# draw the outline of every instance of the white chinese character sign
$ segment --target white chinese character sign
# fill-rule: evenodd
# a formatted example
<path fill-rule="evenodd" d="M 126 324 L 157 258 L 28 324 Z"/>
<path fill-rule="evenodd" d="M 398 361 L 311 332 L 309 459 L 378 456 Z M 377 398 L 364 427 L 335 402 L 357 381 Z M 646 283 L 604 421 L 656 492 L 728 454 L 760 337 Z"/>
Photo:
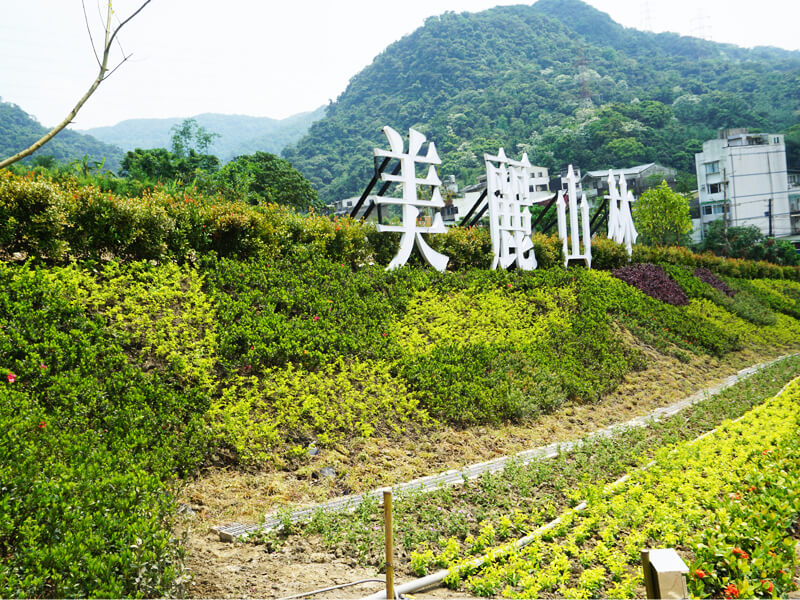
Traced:
<path fill-rule="evenodd" d="M 384 172 L 380 175 L 383 181 L 400 183 L 402 187 L 402 198 L 378 197 L 375 204 L 398 204 L 402 206 L 402 225 L 376 225 L 379 232 L 398 232 L 402 233 L 398 251 L 386 270 L 392 270 L 404 265 L 408 260 L 415 244 L 427 263 L 439 271 L 444 271 L 449 261 L 448 257 L 434 250 L 427 243 L 421 235 L 427 233 L 446 233 L 441 214 L 437 211 L 430 226 L 418 226 L 417 219 L 420 208 L 441 209 L 444 205 L 439 188 L 441 182 L 434 167 L 441 162 L 436 151 L 434 143 L 430 142 L 427 153 L 423 155 L 419 153 L 426 139 L 425 135 L 413 129 L 409 129 L 409 142 L 408 153 L 404 152 L 404 143 L 400 134 L 387 125 L 383 130 L 389 141 L 390 150 L 374 149 L 374 156 L 400 160 L 400 172 L 396 175 Z M 417 185 L 430 186 L 432 190 L 430 201 L 417 198 Z M 416 177 L 416 163 L 430 165 L 425 179 Z"/>
<path fill-rule="evenodd" d="M 632 257 L 632 246 L 636 241 L 638 234 L 635 228 L 631 211 L 631 204 L 634 200 L 633 195 L 627 188 L 627 183 L 623 175 L 619 175 L 619 190 L 617 186 L 612 171 L 609 170 L 608 182 L 609 186 L 609 205 L 608 238 L 625 245 L 628 255 Z"/>
<path fill-rule="evenodd" d="M 558 232 L 563 244 L 564 262 L 566 268 L 571 260 L 583 260 L 588 268 L 591 268 L 591 235 L 588 202 L 584 193 L 579 208 L 576 189 L 576 177 L 571 164 L 567 172 L 568 196 L 565 200 L 563 190 L 559 190 L 557 202 Z M 569 205 L 569 224 L 567 220 L 567 201 Z M 583 249 L 581 252 L 581 240 Z"/>
<path fill-rule="evenodd" d="M 494 256 L 492 269 L 501 268 L 506 269 L 513 265 L 522 270 L 532 270 L 538 267 L 531 239 L 531 215 L 528 209 L 532 204 L 530 196 L 530 163 L 525 153 L 520 161 L 513 161 L 507 158 L 502 147 L 496 156 L 485 154 L 490 231 Z"/>

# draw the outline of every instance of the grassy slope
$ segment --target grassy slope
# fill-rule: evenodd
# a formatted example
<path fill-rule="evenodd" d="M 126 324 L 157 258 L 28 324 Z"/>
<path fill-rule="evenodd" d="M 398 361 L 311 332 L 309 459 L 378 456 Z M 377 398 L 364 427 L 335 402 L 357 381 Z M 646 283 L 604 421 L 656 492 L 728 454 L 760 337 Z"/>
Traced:
<path fill-rule="evenodd" d="M 456 437 L 495 440 L 488 452 L 504 452 L 529 444 L 532 420 L 558 409 L 580 431 L 589 413 L 615 419 L 615 401 L 654 373 L 642 370 L 649 364 L 721 365 L 725 360 L 778 354 L 798 346 L 800 284 L 783 281 L 729 282 L 746 289 L 736 308 L 683 274 L 692 303 L 682 307 L 667 306 L 603 272 L 585 270 L 495 273 L 476 270 L 442 275 L 411 268 L 390 274 L 373 267 L 356 270 L 320 259 L 302 263 L 208 259 L 195 268 L 140 263 L 56 267 L 1 265 L 0 366 L 8 375 L 0 388 L 1 416 L 8 442 L 0 448 L 3 480 L 15 482 L 1 508 L 6 526 L 0 531 L 2 595 L 160 595 L 178 585 L 180 549 L 163 534 L 172 519 L 173 480 L 206 459 L 269 472 L 287 470 L 301 481 L 330 461 L 345 467 L 323 493 L 370 486 L 384 475 L 367 471 L 373 445 L 402 447 L 408 456 L 432 456 L 431 465 L 445 464 L 446 446 L 432 448 L 452 431 Z M 155 577 L 141 579 L 131 565 L 148 565 Z M 72 532 L 94 531 L 90 547 Z M 70 500 L 74 489 L 84 489 L 85 505 Z M 392 475 L 407 478 L 421 463 L 411 460 L 411 469 Z M 322 452 L 312 459 L 306 450 L 312 441 Z M 606 412 L 584 409 L 600 402 Z M 108 512 L 129 517 L 106 519 Z"/>

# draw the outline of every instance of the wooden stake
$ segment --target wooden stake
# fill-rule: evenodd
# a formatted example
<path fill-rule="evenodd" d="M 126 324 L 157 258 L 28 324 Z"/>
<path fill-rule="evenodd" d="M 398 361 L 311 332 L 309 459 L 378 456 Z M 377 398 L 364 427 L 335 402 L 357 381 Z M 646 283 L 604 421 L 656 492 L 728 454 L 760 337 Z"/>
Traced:
<path fill-rule="evenodd" d="M 386 573 L 386 598 L 390 600 L 394 600 L 394 583 L 393 546 L 392 504 L 392 492 L 389 490 L 383 492 L 385 531 L 385 551 Z"/>

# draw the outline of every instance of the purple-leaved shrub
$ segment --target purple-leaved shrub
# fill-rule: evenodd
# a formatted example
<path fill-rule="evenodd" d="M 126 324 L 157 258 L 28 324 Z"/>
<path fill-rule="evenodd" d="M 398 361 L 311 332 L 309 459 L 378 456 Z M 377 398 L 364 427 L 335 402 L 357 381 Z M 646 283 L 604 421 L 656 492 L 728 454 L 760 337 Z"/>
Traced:
<path fill-rule="evenodd" d="M 703 267 L 697 267 L 694 271 L 694 276 L 711 286 L 722 292 L 732 298 L 736 293 L 736 291 L 732 290 L 728 285 L 707 268 Z"/>
<path fill-rule="evenodd" d="M 688 296 L 674 280 L 660 266 L 648 263 L 634 264 L 613 270 L 612 275 L 635 287 L 644 293 L 658 300 L 677 306 L 686 305 L 689 301 Z"/>

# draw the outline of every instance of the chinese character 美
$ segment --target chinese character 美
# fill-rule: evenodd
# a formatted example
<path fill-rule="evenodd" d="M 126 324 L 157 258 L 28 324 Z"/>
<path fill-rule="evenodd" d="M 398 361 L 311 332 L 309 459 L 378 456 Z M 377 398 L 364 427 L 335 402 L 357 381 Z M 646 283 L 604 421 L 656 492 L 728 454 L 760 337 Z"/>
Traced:
<path fill-rule="evenodd" d="M 386 269 L 391 270 L 406 264 L 415 244 L 428 264 L 440 271 L 444 271 L 449 261 L 448 257 L 432 249 L 422 237 L 422 233 L 445 233 L 446 229 L 442 220 L 441 214 L 437 211 L 430 226 L 418 226 L 417 219 L 420 208 L 442 208 L 444 204 L 439 188 L 441 183 L 434 166 L 441 163 L 433 142 L 430 142 L 426 156 L 418 154 L 426 139 L 425 135 L 413 129 L 409 129 L 409 145 L 408 152 L 404 154 L 404 143 L 400 134 L 389 126 L 385 126 L 383 130 L 389 141 L 391 150 L 374 149 L 374 156 L 400 160 L 400 172 L 396 175 L 384 172 L 381 175 L 383 181 L 400 183 L 402 187 L 402 198 L 378 197 L 375 204 L 398 204 L 402 206 L 402 225 L 377 225 L 378 232 L 402 232 L 399 250 Z M 417 185 L 431 186 L 431 200 L 422 200 L 417 197 Z M 416 163 L 426 164 L 430 165 L 427 175 L 424 179 L 416 177 Z"/>

